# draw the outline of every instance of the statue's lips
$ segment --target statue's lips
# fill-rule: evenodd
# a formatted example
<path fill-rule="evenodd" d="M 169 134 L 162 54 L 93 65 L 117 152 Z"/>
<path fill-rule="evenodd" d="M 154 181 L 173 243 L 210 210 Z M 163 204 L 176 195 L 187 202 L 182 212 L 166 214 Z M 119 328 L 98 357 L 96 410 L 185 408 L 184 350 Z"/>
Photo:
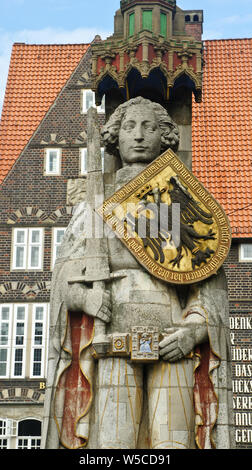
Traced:
<path fill-rule="evenodd" d="M 143 151 L 147 150 L 147 147 L 140 146 L 137 146 L 133 147 L 133 150 L 138 151 Z"/>

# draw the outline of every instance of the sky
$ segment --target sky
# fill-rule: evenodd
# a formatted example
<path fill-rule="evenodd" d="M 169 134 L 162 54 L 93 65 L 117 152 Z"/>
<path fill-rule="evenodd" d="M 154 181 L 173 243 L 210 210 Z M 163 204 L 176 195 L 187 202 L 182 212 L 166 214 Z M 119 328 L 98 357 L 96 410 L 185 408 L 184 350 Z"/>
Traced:
<path fill-rule="evenodd" d="M 97 33 L 104 39 L 113 32 L 113 22 L 114 14 L 120 5 L 120 0 L 39 0 L 0 0 L 0 112 L 1 112 L 5 89 L 12 46 L 14 42 L 24 42 L 28 44 L 81 43 L 89 43 Z M 184 10 L 189 9 L 204 9 L 203 39 L 214 39 L 247 38 L 252 36 L 252 0 L 177 0 L 177 5 Z"/>

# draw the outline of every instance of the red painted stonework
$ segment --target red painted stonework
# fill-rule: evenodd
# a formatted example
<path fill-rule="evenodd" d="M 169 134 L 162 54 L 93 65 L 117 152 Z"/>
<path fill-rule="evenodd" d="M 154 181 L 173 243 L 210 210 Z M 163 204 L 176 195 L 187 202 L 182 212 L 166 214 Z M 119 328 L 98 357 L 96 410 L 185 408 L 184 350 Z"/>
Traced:
<path fill-rule="evenodd" d="M 105 67 L 105 60 L 101 59 L 101 57 L 98 57 L 97 62 L 97 75 L 98 73 L 98 76 L 101 71 L 101 69 Z"/>
<path fill-rule="evenodd" d="M 188 65 L 193 67 L 194 72 L 196 72 L 196 55 L 194 54 L 188 61 Z"/>
<path fill-rule="evenodd" d="M 196 354 L 200 356 L 200 363 L 195 372 L 194 399 L 195 411 L 197 415 L 201 416 L 202 424 L 197 427 L 196 438 L 197 445 L 201 449 L 205 449 L 207 441 L 211 440 L 211 448 L 215 447 L 214 443 L 211 439 L 211 432 L 216 422 L 218 409 L 218 403 L 213 384 L 209 376 L 209 364 L 212 357 L 213 359 L 213 354 L 208 343 L 204 343 L 196 348 Z"/>
<path fill-rule="evenodd" d="M 72 350 L 72 361 L 70 366 L 62 375 L 59 382 L 58 387 L 65 389 L 65 394 L 64 411 L 62 424 L 61 441 L 64 446 L 71 449 L 83 447 L 86 445 L 88 436 L 80 437 L 76 435 L 76 426 L 79 419 L 84 416 L 85 412 L 89 409 L 89 405 L 91 398 L 91 387 L 89 382 L 80 369 L 80 363 L 79 359 L 80 355 L 80 347 L 83 342 L 83 334 L 85 338 L 84 343 L 89 343 L 93 330 L 93 319 L 90 317 L 81 313 L 71 313 L 69 316 L 71 334 Z"/>
<path fill-rule="evenodd" d="M 140 45 L 139 46 L 136 52 L 136 55 L 135 55 L 137 59 L 141 62 L 143 57 L 143 48 L 142 44 Z"/>
<path fill-rule="evenodd" d="M 173 59 L 173 69 L 176 70 L 176 69 L 180 64 L 181 66 L 182 61 L 181 58 L 179 58 L 176 52 L 174 52 Z"/>
<path fill-rule="evenodd" d="M 154 58 L 156 58 L 156 54 L 154 50 L 154 46 L 153 45 L 149 45 L 149 63 L 151 64 Z"/>

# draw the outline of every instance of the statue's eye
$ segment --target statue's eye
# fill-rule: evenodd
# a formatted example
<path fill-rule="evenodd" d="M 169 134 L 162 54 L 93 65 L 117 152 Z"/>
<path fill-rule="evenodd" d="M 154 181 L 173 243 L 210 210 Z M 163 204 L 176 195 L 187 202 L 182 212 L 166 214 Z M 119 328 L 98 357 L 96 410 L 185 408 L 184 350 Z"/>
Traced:
<path fill-rule="evenodd" d="M 135 125 L 135 122 L 131 121 L 128 121 L 124 123 L 122 127 L 123 127 L 124 130 L 130 130 L 134 129 Z"/>
<path fill-rule="evenodd" d="M 154 132 L 156 129 L 156 125 L 153 123 L 146 122 L 144 125 L 144 128 L 149 131 Z"/>

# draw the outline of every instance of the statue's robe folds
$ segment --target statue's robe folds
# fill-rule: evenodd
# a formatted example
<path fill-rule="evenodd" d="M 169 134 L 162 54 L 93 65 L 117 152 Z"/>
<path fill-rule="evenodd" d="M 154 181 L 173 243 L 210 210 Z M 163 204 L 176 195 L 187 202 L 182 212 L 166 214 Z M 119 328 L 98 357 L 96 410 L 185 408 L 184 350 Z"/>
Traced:
<path fill-rule="evenodd" d="M 81 274 L 85 265 L 85 201 L 76 207 L 71 221 L 66 231 L 61 250 L 54 269 L 51 293 L 51 309 L 49 357 L 42 444 L 43 448 L 98 448 L 97 439 L 97 424 L 102 419 L 96 416 L 98 408 L 96 402 L 97 383 L 99 379 L 98 363 L 93 358 L 91 345 L 94 332 L 94 319 L 81 311 L 69 312 L 65 299 L 70 288 L 68 280 Z M 224 271 L 203 282 L 190 286 L 186 302 L 181 309 L 179 298 L 179 291 L 172 285 L 165 286 L 169 295 L 171 310 L 177 318 L 172 322 L 174 326 L 194 312 L 206 320 L 209 342 L 196 346 L 192 357 L 180 363 L 184 369 L 190 361 L 190 368 L 193 372 L 193 382 L 191 402 L 193 417 L 193 439 L 192 448 L 207 449 L 214 448 L 221 449 L 234 447 L 233 436 L 230 344 L 229 343 L 229 315 L 227 291 Z M 121 376 L 127 377 L 126 369 L 131 367 L 130 362 L 125 359 L 119 359 L 111 366 L 113 358 L 103 360 L 105 373 L 112 378 L 113 373 L 118 375 L 118 384 Z M 151 378 L 158 388 L 158 367 L 163 380 L 163 367 L 171 367 L 167 361 L 158 361 L 158 364 L 147 366 L 156 373 Z M 138 448 L 169 448 L 166 444 L 158 446 L 143 438 Z M 137 427 L 139 434 L 149 433 L 147 421 Z M 139 270 L 152 282 L 160 284 L 160 281 L 155 281 L 140 265 Z M 117 415 L 119 428 L 123 428 L 123 417 Z M 110 419 L 108 410 L 107 418 L 104 407 L 102 420 Z M 123 283 L 132 282 L 133 275 L 129 269 L 129 280 Z M 78 284 L 78 288 L 83 290 L 84 297 L 86 286 Z M 142 366 L 136 365 L 134 370 L 135 374 Z M 104 429 L 109 434 L 109 424 Z M 176 363 L 171 365 L 178 370 Z M 110 286 L 113 297 L 113 286 Z M 172 428 L 172 423 L 166 423 Z M 125 364 L 122 369 L 123 360 Z"/>

